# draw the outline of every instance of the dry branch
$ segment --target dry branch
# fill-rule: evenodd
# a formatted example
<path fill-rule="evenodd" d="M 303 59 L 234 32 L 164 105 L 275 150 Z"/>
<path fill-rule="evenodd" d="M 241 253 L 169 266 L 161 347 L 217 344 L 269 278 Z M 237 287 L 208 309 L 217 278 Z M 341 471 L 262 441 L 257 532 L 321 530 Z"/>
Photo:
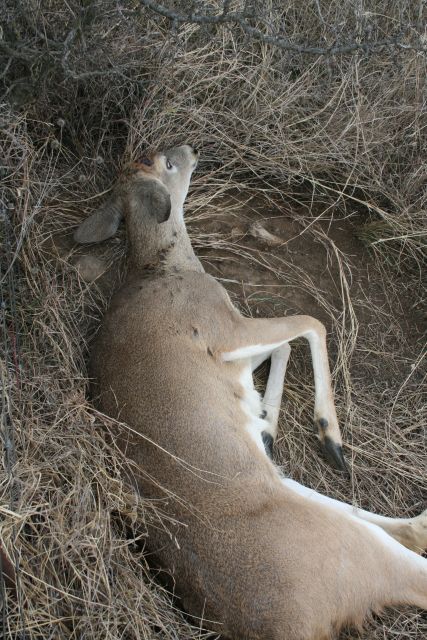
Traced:
<path fill-rule="evenodd" d="M 187 24 L 204 25 L 222 25 L 233 26 L 238 25 L 247 36 L 263 43 L 288 51 L 316 56 L 332 56 L 353 53 L 360 51 L 366 54 L 385 47 L 394 47 L 427 53 L 427 47 L 423 45 L 420 38 L 417 44 L 402 42 L 413 28 L 413 25 L 408 25 L 390 37 L 376 40 L 366 40 L 343 43 L 335 43 L 327 47 L 300 44 L 294 43 L 279 35 L 270 35 L 249 24 L 248 19 L 257 20 L 258 16 L 256 10 L 237 12 L 230 11 L 230 1 L 223 2 L 223 8 L 221 12 L 215 15 L 209 15 L 196 12 L 180 13 L 152 0 L 140 0 L 141 4 L 148 8 L 158 15 L 168 18 L 174 26 Z"/>

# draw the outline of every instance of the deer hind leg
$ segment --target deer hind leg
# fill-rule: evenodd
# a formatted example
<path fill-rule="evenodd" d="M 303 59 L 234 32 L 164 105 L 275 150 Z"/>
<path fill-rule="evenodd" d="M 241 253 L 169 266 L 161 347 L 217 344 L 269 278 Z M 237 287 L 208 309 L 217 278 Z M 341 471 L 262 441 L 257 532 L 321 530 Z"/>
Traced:
<path fill-rule="evenodd" d="M 372 578 L 372 571 L 376 571 L 377 567 L 375 566 L 376 558 L 381 557 L 379 568 L 383 571 L 383 585 L 388 596 L 379 602 L 380 607 L 404 604 L 414 605 L 427 610 L 427 559 L 419 555 L 412 550 L 406 547 L 388 531 L 384 525 L 384 520 L 376 524 L 364 518 L 350 516 L 349 520 L 361 525 L 369 530 L 376 540 L 374 555 L 372 559 L 372 565 L 366 568 Z M 425 531 L 418 540 L 419 549 L 427 545 Z M 420 515 L 425 517 L 425 513 Z"/>
<path fill-rule="evenodd" d="M 227 344 L 222 346 L 220 350 L 223 361 L 227 362 L 243 360 L 261 363 L 260 356 L 265 355 L 265 359 L 276 350 L 296 338 L 303 337 L 308 340 L 311 350 L 315 387 L 315 396 L 314 419 L 318 434 L 326 456 L 330 463 L 342 470 L 347 470 L 342 451 L 342 442 L 333 397 L 326 344 L 326 332 L 324 326 L 316 320 L 308 316 L 294 316 L 285 318 L 261 319 L 241 319 L 235 333 L 227 337 Z"/>
<path fill-rule="evenodd" d="M 365 512 L 369 520 L 354 515 L 352 507 L 317 494 L 292 481 L 284 480 L 284 504 L 293 506 L 294 520 L 297 524 L 295 537 L 292 541 L 297 549 L 300 544 L 302 551 L 296 581 L 304 575 L 304 581 L 300 582 L 302 590 L 312 602 L 324 597 L 322 606 L 316 612 L 314 623 L 324 613 L 322 630 L 329 631 L 341 628 L 344 623 L 359 624 L 370 611 L 379 613 L 384 607 L 405 604 L 418 606 L 427 610 L 427 560 L 404 546 L 396 539 L 390 535 L 384 526 L 386 519 L 377 517 L 378 525 L 370 520 L 376 516 Z M 427 542 L 423 536 L 418 542 L 422 548 Z M 319 634 L 307 634 L 307 639 L 314 640 Z M 319 567 L 319 572 L 310 571 L 310 567 Z"/>
<path fill-rule="evenodd" d="M 334 509 L 347 513 L 350 517 L 370 523 L 382 529 L 390 536 L 407 548 L 417 553 L 423 553 L 427 548 L 427 510 L 423 511 L 420 515 L 412 518 L 394 518 L 378 515 L 332 498 L 323 495 L 288 478 L 282 478 L 283 485 L 302 496 L 318 503 L 326 505 Z"/>
<path fill-rule="evenodd" d="M 340 560 L 334 567 L 332 574 L 329 572 L 326 588 L 337 588 L 335 602 L 340 601 L 346 603 L 346 615 L 342 616 L 342 622 L 353 622 L 360 623 L 369 610 L 379 613 L 385 607 L 405 604 L 419 607 L 427 610 L 427 560 L 401 544 L 378 525 L 363 519 L 342 514 L 348 523 L 345 527 L 331 517 L 329 513 L 335 510 L 324 505 L 325 519 L 337 529 L 335 542 Z M 320 582 L 325 589 L 325 576 L 321 575 Z M 328 528 L 332 540 L 334 536 L 334 529 Z M 345 560 L 346 555 L 351 568 L 349 572 Z M 341 570 L 344 575 L 343 581 L 338 578 Z M 362 608 L 358 606 L 354 607 L 355 603 L 363 604 Z M 334 551 L 329 547 L 332 556 Z"/>

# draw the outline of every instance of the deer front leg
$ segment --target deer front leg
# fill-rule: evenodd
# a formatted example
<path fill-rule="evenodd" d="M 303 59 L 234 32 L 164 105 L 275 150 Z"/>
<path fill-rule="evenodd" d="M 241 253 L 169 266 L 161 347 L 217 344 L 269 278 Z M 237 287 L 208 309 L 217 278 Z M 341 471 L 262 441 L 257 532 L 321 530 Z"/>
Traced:
<path fill-rule="evenodd" d="M 283 392 L 284 381 L 286 372 L 287 364 L 291 350 L 288 344 L 286 344 L 273 351 L 271 358 L 271 363 L 269 375 L 264 396 L 262 403 L 263 411 L 262 417 L 266 423 L 266 427 L 262 434 L 263 439 L 267 454 L 272 458 L 273 450 L 273 444 L 277 437 L 278 429 L 278 422 Z"/>
<path fill-rule="evenodd" d="M 334 404 L 332 390 L 326 343 L 326 330 L 320 322 L 309 316 L 293 316 L 285 318 L 261 319 L 251 319 L 241 318 L 235 331 L 226 338 L 226 343 L 220 350 L 220 355 L 225 362 L 245 360 L 259 361 L 259 357 L 264 354 L 268 355 L 294 339 L 302 337 L 308 340 L 310 347 L 314 374 L 315 392 L 314 419 L 317 430 L 325 455 L 330 463 L 342 471 L 346 471 L 347 467 L 342 450 L 342 441 Z"/>
<path fill-rule="evenodd" d="M 251 358 L 251 368 L 252 372 L 256 369 L 269 358 L 271 358 L 270 369 L 265 392 L 262 402 L 262 412 L 260 417 L 265 421 L 265 428 L 261 434 L 267 455 L 273 459 L 273 445 L 277 436 L 278 426 L 278 421 L 280 410 L 287 364 L 291 349 L 287 343 L 271 352 L 263 353 Z"/>

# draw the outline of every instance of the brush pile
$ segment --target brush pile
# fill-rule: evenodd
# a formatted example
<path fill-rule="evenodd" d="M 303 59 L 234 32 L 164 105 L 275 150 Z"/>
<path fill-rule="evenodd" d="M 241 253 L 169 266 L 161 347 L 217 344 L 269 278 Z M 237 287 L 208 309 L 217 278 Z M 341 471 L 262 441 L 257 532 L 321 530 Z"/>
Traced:
<path fill-rule="evenodd" d="M 426 22 L 421 3 L 410 0 L 355 3 L 345 0 L 296 0 L 181 2 L 165 0 L 166 16 L 153 1 L 4 0 L 0 41 L 0 94 L 1 390 L 2 396 L 1 433 L 4 449 L 0 469 L 0 547 L 16 568 L 16 595 L 0 586 L 0 627 L 7 638 L 112 640 L 213 638 L 199 622 L 187 619 L 174 598 L 160 587 L 144 553 L 144 522 L 163 518 L 153 505 L 134 495 L 122 480 L 126 461 L 114 445 L 118 425 L 96 412 L 87 399 L 87 349 L 108 301 L 112 283 L 120 277 L 124 246 L 122 234 L 94 250 L 107 272 L 93 283 L 84 280 L 76 267 L 80 255 L 70 239 L 78 222 L 98 205 L 124 163 L 151 148 L 189 142 L 201 151 L 201 161 L 188 197 L 187 215 L 194 244 L 208 271 L 221 278 L 244 313 L 266 315 L 303 312 L 319 316 L 328 327 L 337 406 L 353 480 L 342 479 L 319 458 L 311 427 L 313 392 L 310 363 L 304 344 L 293 350 L 283 405 L 282 427 L 275 457 L 292 477 L 330 495 L 391 516 L 415 515 L 427 506 L 427 417 L 422 392 L 425 376 L 422 332 L 427 206 Z M 371 622 L 362 633 L 348 632 L 343 638 L 418 640 L 427 637 L 427 619 L 415 610 L 400 610 Z M 273 45 L 257 34 L 280 37 Z M 284 223 L 296 244 L 284 235 Z M 268 247 L 269 233 L 277 244 Z"/>

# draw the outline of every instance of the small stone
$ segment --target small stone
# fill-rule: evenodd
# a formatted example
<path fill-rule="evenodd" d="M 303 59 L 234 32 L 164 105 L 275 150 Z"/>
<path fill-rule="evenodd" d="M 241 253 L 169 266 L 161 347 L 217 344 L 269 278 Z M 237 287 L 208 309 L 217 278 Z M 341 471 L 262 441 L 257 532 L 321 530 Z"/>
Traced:
<path fill-rule="evenodd" d="M 104 261 L 94 256 L 86 255 L 79 257 L 73 261 L 73 265 L 77 270 L 81 278 L 86 282 L 92 282 L 98 279 L 106 270 L 106 265 Z"/>
<path fill-rule="evenodd" d="M 266 230 L 259 221 L 250 226 L 248 233 L 255 238 L 260 240 L 268 246 L 272 247 L 281 246 L 284 242 L 282 239 Z"/>

